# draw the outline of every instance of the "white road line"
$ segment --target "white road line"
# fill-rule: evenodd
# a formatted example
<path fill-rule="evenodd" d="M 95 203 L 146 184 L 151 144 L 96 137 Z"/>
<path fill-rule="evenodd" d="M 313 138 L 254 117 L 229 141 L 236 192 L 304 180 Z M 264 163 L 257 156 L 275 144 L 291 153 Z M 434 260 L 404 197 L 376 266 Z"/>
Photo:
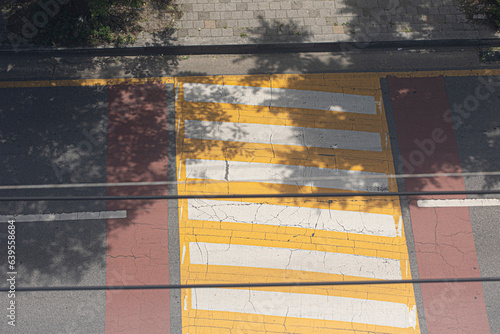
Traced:
<path fill-rule="evenodd" d="M 289 89 L 225 85 L 194 83 L 183 83 L 184 95 L 184 100 L 192 102 L 205 102 L 253 105 L 274 107 L 297 108 L 313 109 L 368 114 L 377 114 L 376 106 L 380 103 L 372 96 L 324 92 Z"/>
<path fill-rule="evenodd" d="M 198 139 L 232 141 L 250 143 L 285 145 L 291 145 L 309 147 L 333 148 L 355 150 L 382 151 L 381 137 L 379 133 L 330 129 L 299 127 L 258 124 L 185 120 L 185 137 Z"/>
<path fill-rule="evenodd" d="M 293 317 L 336 321 L 402 328 L 416 328 L 416 308 L 405 305 L 407 304 L 352 298 L 308 294 L 253 290 L 229 289 L 192 289 L 192 308 L 199 310 L 231 312 L 287 317 Z"/>
<path fill-rule="evenodd" d="M 89 220 L 108 219 L 112 219 L 127 218 L 127 210 L 119 210 L 117 211 L 110 211 L 88 212 L 59 213 L 57 214 L 36 214 L 4 215 L 0 215 L 0 223 L 5 223 L 9 220 L 13 219 L 17 222 L 39 222 L 75 220 Z"/>
<path fill-rule="evenodd" d="M 267 247 L 227 244 L 223 244 L 196 242 L 190 242 L 189 247 L 191 265 L 192 264 L 249 267 L 293 270 L 326 273 L 376 279 L 402 279 L 400 264 L 398 260 L 349 254 L 326 252 L 307 250 Z"/>
<path fill-rule="evenodd" d="M 417 207 L 471 207 L 494 206 L 500 206 L 500 199 L 443 199 L 439 200 L 417 200 Z"/>
<path fill-rule="evenodd" d="M 255 179 L 261 179 L 270 180 L 265 183 L 272 183 L 329 188 L 358 191 L 388 191 L 387 175 L 380 173 L 311 167 L 292 165 L 271 164 L 233 161 L 186 159 L 186 178 L 208 179 L 215 180 L 238 181 L 245 181 Z M 300 181 L 288 180 L 288 178 L 307 177 L 327 177 L 330 176 L 345 176 L 345 179 L 314 181 Z M 357 175 L 378 175 L 381 179 L 356 179 Z"/>
<path fill-rule="evenodd" d="M 379 214 L 351 211 L 319 209 L 315 208 L 275 205 L 245 202 L 192 199 L 188 199 L 188 219 L 193 220 L 213 221 L 281 226 L 287 226 L 322 230 L 379 236 L 393 237 L 401 236 L 401 217 L 397 223 L 392 215 Z"/>

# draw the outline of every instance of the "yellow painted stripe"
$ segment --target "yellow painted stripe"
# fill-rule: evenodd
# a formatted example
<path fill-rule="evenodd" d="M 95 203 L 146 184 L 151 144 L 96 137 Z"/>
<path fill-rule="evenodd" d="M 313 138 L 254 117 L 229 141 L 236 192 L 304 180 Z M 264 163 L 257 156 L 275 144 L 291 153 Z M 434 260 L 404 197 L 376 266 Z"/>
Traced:
<path fill-rule="evenodd" d="M 199 181 L 201 184 L 178 184 L 178 191 L 179 195 L 199 194 L 216 194 L 220 195 L 231 194 L 269 194 L 292 193 L 302 193 L 306 194 L 313 193 L 332 193 L 332 189 L 290 185 L 282 184 L 277 184 L 249 182 L 222 182 L 206 183 L 202 180 L 193 179 L 193 181 Z M 345 206 L 355 208 L 359 205 L 359 210 L 365 212 L 385 214 L 393 215 L 401 209 L 396 208 L 397 197 L 387 197 L 383 198 L 375 197 L 363 197 L 349 197 L 350 204 L 345 200 L 331 199 L 332 209 L 336 208 L 341 209 Z M 330 199 L 326 197 L 322 199 L 318 199 L 319 208 L 328 208 L 327 204 Z M 276 203 L 270 202 L 271 198 L 261 198 L 259 199 L 244 199 L 256 203 L 262 202 L 269 203 Z M 347 191 L 333 190 L 337 193 L 342 193 Z M 308 198 L 309 201 L 315 198 Z M 301 199 L 295 199 L 297 202 Z"/>
<path fill-rule="evenodd" d="M 298 235 L 272 233 L 259 231 L 223 230 L 200 228 L 193 228 L 193 235 L 186 235 L 182 242 L 200 242 L 226 244 L 233 244 L 253 246 L 296 249 L 359 255 L 373 257 L 377 257 L 377 251 L 383 252 L 387 255 L 396 260 L 407 260 L 406 245 L 400 242 L 394 243 L 385 243 L 385 237 L 372 236 L 371 240 L 359 241 L 361 240 L 350 240 L 335 238 L 319 237 L 315 236 L 313 237 Z"/>
<path fill-rule="evenodd" d="M 181 145 L 183 149 L 182 159 L 223 160 L 258 163 L 275 164 L 294 166 L 316 167 L 380 173 L 385 174 L 389 168 L 388 153 L 384 152 L 368 152 L 362 151 L 362 154 L 355 150 L 328 149 L 326 148 L 308 148 L 297 146 L 263 144 L 243 143 L 190 139 L 185 139 Z"/>
<path fill-rule="evenodd" d="M 335 275 L 319 275 L 310 272 L 300 271 L 270 269 L 235 267 L 191 265 L 186 267 L 181 273 L 189 278 L 181 282 L 184 284 L 218 284 L 225 283 L 229 284 L 254 283 L 261 283 L 266 282 L 275 283 L 298 282 L 308 282 L 355 281 L 360 278 Z M 380 288 L 380 285 L 367 285 L 351 286 L 347 285 L 342 287 L 314 286 L 286 287 L 272 287 L 252 288 L 252 290 L 273 291 L 280 292 L 323 295 L 392 302 L 412 305 L 413 296 L 412 291 L 409 287 L 399 287 L 398 289 L 388 288 Z"/>
<path fill-rule="evenodd" d="M 6 81 L 0 82 L 0 88 L 19 88 L 52 87 L 79 86 L 108 86 L 124 84 L 133 85 L 139 85 L 149 83 L 169 84 L 174 82 L 174 77 L 152 77 L 150 78 L 122 78 L 100 79 L 85 79 L 63 80 L 54 80 L 46 81 L 48 80 L 32 81 Z"/>
<path fill-rule="evenodd" d="M 98 86 L 126 84 L 142 84 L 148 82 L 156 82 L 166 84 L 188 82 L 224 84 L 265 87 L 271 87 L 270 78 L 276 88 L 283 88 L 325 91 L 364 95 L 370 95 L 374 86 L 374 78 L 385 78 L 389 76 L 402 77 L 431 77 L 442 76 L 446 77 L 459 76 L 479 76 L 500 75 L 500 69 L 474 69 L 470 70 L 451 70 L 411 72 L 407 71 L 395 72 L 373 72 L 351 73 L 306 74 L 302 75 L 297 74 L 279 75 L 219 76 L 185 77 L 165 77 L 131 78 L 85 79 L 61 80 L 14 81 L 0 81 L 0 88 L 47 87 L 76 86 Z M 374 96 L 380 93 L 376 87 Z M 311 80 L 315 80 L 316 84 L 311 86 Z M 335 89 L 334 85 L 343 89 Z"/>
<path fill-rule="evenodd" d="M 191 102 L 181 101 L 181 109 L 177 109 L 182 118 L 192 120 L 214 121 L 223 122 L 235 122 L 274 125 L 319 128 L 373 132 L 379 132 L 383 126 L 380 114 L 376 115 L 351 113 L 310 109 L 271 107 L 240 105 L 206 102 Z"/>
<path fill-rule="evenodd" d="M 331 244 L 337 246 L 355 245 L 356 243 L 360 245 L 366 245 L 370 243 L 385 245 L 388 248 L 381 248 L 380 251 L 395 252 L 402 254 L 406 254 L 406 245 L 404 237 L 389 237 L 330 231 L 310 229 L 306 228 L 243 223 L 224 222 L 196 220 L 187 220 L 185 224 L 185 229 L 190 229 L 191 233 L 186 233 L 201 236 L 229 236 L 247 235 L 251 238 L 262 234 L 266 240 L 301 242 L 315 244 Z M 395 257 L 389 256 L 389 258 L 400 259 L 400 257 Z"/>
<path fill-rule="evenodd" d="M 325 320 L 285 317 L 238 313 L 214 311 L 192 310 L 186 313 L 184 332 L 189 333 L 262 333 L 272 334 L 273 333 L 299 333 L 303 334 L 320 333 L 371 333 L 418 333 L 420 328 L 412 329 L 414 328 L 406 329 L 346 322 L 329 321 Z"/>

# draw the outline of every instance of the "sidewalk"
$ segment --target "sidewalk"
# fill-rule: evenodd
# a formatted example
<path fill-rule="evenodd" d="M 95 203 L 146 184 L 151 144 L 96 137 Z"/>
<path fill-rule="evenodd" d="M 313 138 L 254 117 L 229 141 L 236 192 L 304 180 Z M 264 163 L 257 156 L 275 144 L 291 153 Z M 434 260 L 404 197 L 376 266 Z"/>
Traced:
<path fill-rule="evenodd" d="M 253 0 L 178 0 L 184 14 L 177 24 L 178 29 L 172 36 L 172 40 L 163 42 L 180 45 L 211 45 L 300 42 L 339 42 L 408 40 L 415 39 L 471 39 L 500 37 L 484 25 L 470 23 L 458 7 L 458 2 L 453 0 L 339 0 L 274 1 Z M 137 42 L 142 46 L 152 42 L 151 36 L 143 35 Z"/>
<path fill-rule="evenodd" d="M 499 38 L 500 34 L 493 31 L 485 25 L 468 21 L 458 7 L 460 1 L 452 0 L 310 0 L 303 1 L 286 0 L 282 1 L 262 0 L 177 0 L 184 15 L 175 24 L 177 30 L 172 34 L 156 34 L 144 32 L 139 35 L 134 46 L 138 47 L 149 46 L 180 45 L 184 46 L 199 45 L 279 44 L 284 43 L 358 42 L 396 41 L 401 40 L 430 40 Z M 0 18 L 0 45 L 7 43 L 5 27 Z M 161 25 L 163 21 L 159 20 L 150 24 Z"/>

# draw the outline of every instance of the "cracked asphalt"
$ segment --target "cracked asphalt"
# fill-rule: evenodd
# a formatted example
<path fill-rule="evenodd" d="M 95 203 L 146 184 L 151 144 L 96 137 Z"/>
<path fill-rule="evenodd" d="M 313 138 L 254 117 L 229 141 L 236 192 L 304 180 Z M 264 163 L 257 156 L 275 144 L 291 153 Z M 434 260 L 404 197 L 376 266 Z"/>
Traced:
<path fill-rule="evenodd" d="M 0 155 L 2 162 L 1 184 L 51 184 L 85 182 L 178 181 L 178 186 L 33 190 L 15 192 L 22 195 L 77 195 L 208 194 L 363 191 L 375 188 L 385 191 L 464 189 L 495 189 L 499 177 L 486 176 L 391 180 L 383 175 L 398 173 L 497 171 L 498 167 L 498 120 L 499 73 L 496 69 L 390 72 L 363 72 L 279 74 L 209 75 L 191 72 L 181 76 L 165 76 L 158 67 L 151 67 L 159 76 L 139 75 L 124 79 L 101 76 L 87 80 L 69 75 L 48 81 L 40 69 L 12 65 L 0 85 Z M 415 199 L 353 197 L 348 199 L 294 199 L 141 201 L 0 203 L 0 215 L 84 212 L 127 210 L 127 219 L 18 223 L 18 286 L 269 282 L 498 276 L 498 207 L 418 208 Z M 166 333 L 330 333 L 335 332 L 388 333 L 495 333 L 500 324 L 496 316 L 500 309 L 498 283 L 473 284 L 414 285 L 192 290 L 173 291 L 18 293 L 17 328 L 1 323 L 1 333 Z M 50 74 L 71 72 L 55 64 Z M 459 55 L 454 61 L 462 61 L 470 55 Z M 18 80 L 28 72 L 32 80 Z M 7 237 L 2 225 L 2 240 Z"/>

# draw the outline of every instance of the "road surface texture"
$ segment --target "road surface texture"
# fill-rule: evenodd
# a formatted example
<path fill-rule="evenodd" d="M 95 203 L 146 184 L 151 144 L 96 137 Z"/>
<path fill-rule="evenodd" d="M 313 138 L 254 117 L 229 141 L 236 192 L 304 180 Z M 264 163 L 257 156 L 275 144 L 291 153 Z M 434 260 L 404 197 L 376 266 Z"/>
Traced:
<path fill-rule="evenodd" d="M 79 79 L 0 82 L 0 158 L 2 162 L 1 185 L 147 181 L 178 181 L 164 186 L 2 191 L 2 195 L 105 195 L 294 193 L 498 189 L 498 177 L 491 176 L 391 179 L 386 175 L 452 172 L 498 171 L 498 155 L 500 74 L 498 70 L 473 70 L 198 76 L 167 76 L 119 79 Z M 485 202 L 449 201 L 450 197 L 372 198 L 360 196 L 345 198 L 322 198 L 208 199 L 121 201 L 0 202 L 1 245 L 7 245 L 7 219 L 13 217 L 16 221 L 16 286 L 134 285 L 149 284 L 375 280 L 386 279 L 482 277 L 499 276 L 500 261 L 497 256 L 498 206 L 483 206 Z M 1 333 L 353 333 L 496 333 L 500 308 L 498 283 L 453 283 L 445 284 L 259 288 L 62 292 L 16 292 L 16 327 L 8 326 L 5 315 L 0 328 Z M 2 267 L 7 268 L 6 247 L 2 246 Z M 2 307 L 5 311 L 9 300 L 3 293 Z M 8 271 L 2 270 L 0 280 L 5 281 Z"/>

